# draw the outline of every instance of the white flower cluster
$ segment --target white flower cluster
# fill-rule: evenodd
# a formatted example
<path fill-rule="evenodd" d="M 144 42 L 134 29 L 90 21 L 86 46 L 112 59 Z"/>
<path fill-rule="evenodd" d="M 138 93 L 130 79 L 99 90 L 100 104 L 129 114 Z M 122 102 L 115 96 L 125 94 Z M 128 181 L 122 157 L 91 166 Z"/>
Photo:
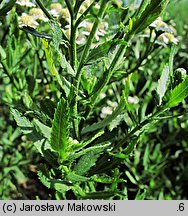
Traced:
<path fill-rule="evenodd" d="M 48 20 L 44 13 L 40 8 L 36 8 L 36 5 L 30 1 L 28 0 L 19 0 L 15 2 L 17 3 L 16 4 L 20 6 L 25 7 L 32 8 L 29 11 L 29 13 L 22 13 L 22 14 L 19 18 L 19 24 L 21 27 L 26 26 L 27 26 L 31 27 L 35 29 L 36 28 L 39 26 L 39 21 L 42 21 L 47 22 Z"/>
<path fill-rule="evenodd" d="M 47 22 L 48 20 L 44 13 L 40 8 L 36 8 L 36 5 L 31 2 L 32 1 L 26 0 L 20 0 L 16 2 L 18 5 L 31 8 L 28 13 L 22 13 L 22 14 L 19 18 L 19 25 L 23 27 L 24 26 L 25 26 L 31 27 L 35 29 L 40 26 L 39 25 L 40 21 Z M 49 13 L 61 23 L 62 20 L 64 20 L 65 25 L 63 25 L 63 30 L 66 36 L 70 39 L 70 15 L 68 9 L 63 7 L 60 3 L 52 3 L 50 6 Z M 77 44 L 83 44 L 87 41 L 87 37 L 88 37 L 91 31 L 93 24 L 93 23 L 88 20 L 84 20 L 79 26 L 77 34 L 77 38 L 76 40 Z M 108 27 L 108 23 L 104 21 L 102 22 L 101 22 L 95 36 L 95 37 L 98 42 L 100 37 L 105 35 Z M 82 4 L 78 13 L 78 17 L 91 5 L 92 1 L 88 0 L 86 0 Z"/>
<path fill-rule="evenodd" d="M 29 0 L 17 0 L 16 3 L 18 5 L 28 7 L 35 7 L 35 4 L 33 3 Z"/>
<path fill-rule="evenodd" d="M 176 33 L 176 31 L 174 27 L 170 25 L 169 25 L 163 21 L 161 17 L 160 17 L 153 22 L 150 26 L 151 27 L 152 27 L 157 31 L 161 31 L 165 32 L 161 34 L 157 39 L 159 42 L 163 42 L 164 44 L 175 43 L 173 44 L 178 44 L 178 39 L 174 36 Z"/>

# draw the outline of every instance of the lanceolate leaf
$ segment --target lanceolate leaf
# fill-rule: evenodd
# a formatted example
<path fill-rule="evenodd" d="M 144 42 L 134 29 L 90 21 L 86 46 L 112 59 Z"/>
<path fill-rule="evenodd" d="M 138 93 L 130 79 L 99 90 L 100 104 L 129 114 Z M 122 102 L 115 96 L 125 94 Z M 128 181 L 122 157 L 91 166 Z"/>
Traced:
<path fill-rule="evenodd" d="M 43 137 L 41 136 L 40 135 L 36 130 L 32 122 L 24 116 L 16 109 L 11 108 L 11 113 L 12 113 L 17 124 L 20 128 L 23 134 L 27 135 L 28 138 L 35 142 L 42 140 Z"/>
<path fill-rule="evenodd" d="M 126 45 L 128 44 L 125 40 L 121 39 L 114 39 L 116 40 L 112 40 L 106 41 L 103 43 L 95 47 L 91 51 L 88 57 L 87 56 L 86 64 L 95 63 L 97 61 L 98 61 L 107 56 L 110 51 L 113 50 L 114 46 L 119 45 L 117 44 Z"/>
<path fill-rule="evenodd" d="M 169 66 L 167 65 L 165 65 L 164 70 L 163 68 L 162 74 L 158 82 L 157 91 L 157 92 L 159 96 L 159 105 L 161 105 L 163 96 L 164 96 L 167 88 L 169 77 Z"/>
<path fill-rule="evenodd" d="M 99 122 L 95 123 L 90 126 L 87 127 L 83 129 L 81 133 L 83 134 L 97 130 L 103 128 L 107 126 L 120 114 L 121 114 L 125 106 L 125 101 L 124 97 L 122 97 L 118 106 L 113 112 L 112 114 L 107 117 L 103 120 Z"/>
<path fill-rule="evenodd" d="M 141 18 L 140 17 L 146 8 L 146 7 L 151 0 L 142 0 L 142 1 L 139 8 L 137 12 L 137 18 Z"/>
<path fill-rule="evenodd" d="M 41 171 L 39 171 L 38 174 L 38 176 L 40 180 L 46 187 L 50 189 L 54 189 L 58 191 L 63 194 L 64 193 L 72 188 L 70 187 L 72 186 L 69 186 L 64 182 L 60 180 L 50 179 Z"/>
<path fill-rule="evenodd" d="M 51 128 L 47 126 L 42 123 L 37 119 L 34 119 L 34 123 L 38 128 L 39 129 L 43 136 L 49 140 L 50 138 Z"/>
<path fill-rule="evenodd" d="M 171 91 L 169 96 L 169 100 L 166 106 L 167 106 L 167 108 L 175 107 L 176 106 L 185 99 L 188 95 L 188 75 L 184 80 L 183 82 L 182 82 Z"/>
<path fill-rule="evenodd" d="M 92 167 L 94 166 L 97 160 L 100 155 L 101 152 L 105 150 L 104 149 L 108 146 L 107 145 L 103 145 L 103 147 L 101 144 L 101 148 L 97 148 L 97 145 L 95 149 L 92 149 L 88 152 L 82 156 L 76 165 L 74 169 L 74 172 L 79 175 L 83 175 L 87 174 L 87 173 L 91 168 Z"/>
<path fill-rule="evenodd" d="M 58 104 L 57 108 L 55 112 L 53 123 L 52 122 L 51 140 L 50 144 L 54 151 L 56 151 L 59 155 L 60 159 L 62 160 L 66 159 L 67 154 L 67 150 L 69 134 L 69 117 L 70 111 L 67 103 L 63 97 Z"/>
<path fill-rule="evenodd" d="M 57 80 L 62 89 L 64 89 L 63 83 L 59 74 L 59 73 L 54 64 L 53 54 L 52 49 L 50 45 L 48 40 L 42 38 L 42 42 L 44 49 L 46 57 L 46 58 L 48 65 L 50 71 L 53 77 L 56 77 Z"/>
<path fill-rule="evenodd" d="M 152 1 L 148 1 L 147 7 L 144 3 L 143 6 L 144 10 L 141 10 L 141 12 L 139 12 L 139 17 L 137 17 L 132 30 L 134 33 L 138 33 L 142 31 L 146 28 L 162 14 L 170 0 L 150 0 Z"/>

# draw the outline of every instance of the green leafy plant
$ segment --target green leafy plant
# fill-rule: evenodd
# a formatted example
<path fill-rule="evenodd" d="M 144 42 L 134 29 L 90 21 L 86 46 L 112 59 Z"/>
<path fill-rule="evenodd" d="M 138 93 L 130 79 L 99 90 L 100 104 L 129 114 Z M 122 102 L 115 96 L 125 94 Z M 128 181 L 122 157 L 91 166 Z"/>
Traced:
<path fill-rule="evenodd" d="M 151 146 L 147 143 L 151 134 L 158 134 L 157 128 L 162 122 L 183 116 L 187 111 L 172 113 L 174 109 L 188 97 L 188 79 L 186 75 L 177 81 L 173 64 L 173 60 L 177 50 L 174 44 L 170 49 L 159 42 L 159 38 L 167 29 L 158 29 L 151 25 L 164 11 L 170 0 L 148 1 L 144 0 L 136 10 L 118 5 L 116 1 L 101 0 L 97 1 L 89 1 L 89 6 L 85 7 L 86 1 L 77 0 L 71 1 L 66 0 L 62 5 L 67 8 L 68 18 L 60 16 L 56 19 L 47 8 L 49 7 L 48 3 L 43 3 L 39 0 L 35 0 L 42 13 L 48 18 L 48 22 L 36 29 L 23 23 L 17 35 L 18 15 L 13 15 L 15 11 L 19 14 L 12 1 L 1 9 L 2 14 L 13 8 L 7 19 L 15 20 L 17 24 L 11 24 L 6 41 L 6 45 L 0 47 L 2 69 L 8 78 L 11 88 L 9 98 L 4 94 L 3 99 L 10 108 L 13 117 L 25 138 L 32 142 L 44 162 L 37 167 L 39 180 L 51 191 L 51 197 L 58 199 L 129 199 L 129 181 L 134 185 L 139 185 L 134 198 L 138 199 L 153 198 L 148 186 L 144 182 L 146 178 L 150 178 L 149 184 L 152 190 L 156 187 L 159 171 L 163 172 L 168 157 L 167 153 L 163 154 L 160 145 L 151 140 Z M 143 72 L 151 60 L 155 63 L 155 55 L 165 49 L 167 50 L 159 71 L 161 76 L 154 77 L 157 68 L 152 67 L 149 75 Z M 110 11 L 117 21 L 104 36 L 98 39 L 96 37 L 101 28 L 100 24 L 103 20 L 107 23 L 113 21 L 106 13 Z M 78 39 L 85 21 L 87 25 L 91 24 L 91 29 L 87 32 L 87 36 L 82 38 L 85 42 L 79 42 Z M 143 159 L 132 159 L 132 155 L 138 153 L 143 154 Z M 150 76 L 143 86 L 139 88 L 139 81 Z M 139 173 L 139 162 L 144 166 L 144 175 Z M 155 194 L 156 199 L 166 196 L 160 192 Z M 70 35 L 66 31 L 66 21 L 69 25 Z M 20 50 L 21 43 L 26 42 L 29 43 Z M 141 34 L 147 29 L 149 33 L 146 37 Z M 149 105 L 154 102 L 152 109 Z M 152 94 L 155 94 L 155 102 Z M 153 182 L 151 176 L 155 176 Z M 140 92 L 136 92 L 138 88 Z"/>

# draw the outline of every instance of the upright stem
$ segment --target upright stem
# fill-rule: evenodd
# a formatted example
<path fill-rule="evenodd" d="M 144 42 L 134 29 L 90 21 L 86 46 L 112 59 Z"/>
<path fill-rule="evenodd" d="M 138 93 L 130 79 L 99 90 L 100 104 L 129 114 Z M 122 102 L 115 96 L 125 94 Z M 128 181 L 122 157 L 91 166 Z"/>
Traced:
<path fill-rule="evenodd" d="M 70 0 L 65 0 L 65 2 L 69 11 L 70 16 L 71 20 L 71 28 L 70 43 L 70 63 L 73 69 L 75 69 L 76 63 L 76 32 L 77 30 L 75 26 L 76 21 L 76 17 L 74 13 L 74 9 L 70 2 Z"/>
<path fill-rule="evenodd" d="M 76 68 L 77 57 L 76 52 L 76 35 L 77 29 L 75 27 L 75 22 L 74 18 L 72 19 L 71 20 L 71 29 L 70 44 L 71 44 L 70 49 L 70 63 L 73 69 L 75 70 Z"/>
<path fill-rule="evenodd" d="M 107 6 L 107 0 L 102 0 L 99 11 L 94 23 L 86 44 L 83 51 L 81 58 L 80 63 L 77 70 L 76 77 L 75 77 L 72 89 L 70 98 L 71 98 L 73 106 L 74 119 L 74 123 L 75 133 L 78 139 L 79 139 L 78 119 L 77 116 L 77 99 L 79 88 L 82 73 L 82 69 L 85 63 L 87 57 L 89 53 L 91 45 L 94 39 L 100 20 L 103 16 Z"/>
<path fill-rule="evenodd" d="M 54 19 L 48 11 L 40 0 L 36 0 L 36 2 L 42 10 L 49 20 L 54 20 Z"/>
<path fill-rule="evenodd" d="M 119 63 L 119 61 L 124 55 L 126 51 L 126 47 L 128 46 L 128 42 L 132 39 L 133 35 L 134 34 L 127 34 L 125 38 L 124 39 L 127 43 L 127 45 L 121 45 L 115 55 L 108 69 L 107 68 L 103 75 L 101 79 L 98 81 L 99 85 L 97 85 L 96 89 L 95 87 L 93 93 L 91 97 L 92 104 L 88 109 L 86 112 L 85 118 L 87 118 L 89 116 L 92 109 L 95 104 L 98 97 L 100 93 L 106 85 L 107 85 L 111 78 L 116 67 Z"/>
<path fill-rule="evenodd" d="M 76 80 L 77 78 L 79 84 L 80 80 L 81 72 L 83 65 L 84 67 L 85 61 L 86 59 L 90 50 L 90 47 L 93 41 L 95 35 L 98 28 L 98 27 L 100 20 L 103 16 L 107 6 L 107 0 L 102 0 L 98 14 L 98 16 L 96 18 L 91 31 L 86 44 L 83 51 L 80 62 L 76 76 Z"/>

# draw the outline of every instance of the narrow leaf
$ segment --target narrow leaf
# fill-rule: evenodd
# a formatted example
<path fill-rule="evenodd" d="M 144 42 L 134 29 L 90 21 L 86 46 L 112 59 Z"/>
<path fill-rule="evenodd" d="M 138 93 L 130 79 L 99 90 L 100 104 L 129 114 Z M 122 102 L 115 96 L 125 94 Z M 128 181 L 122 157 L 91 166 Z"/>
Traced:
<path fill-rule="evenodd" d="M 65 158 L 66 160 L 68 143 L 69 133 L 69 115 L 70 110 L 68 104 L 63 97 L 58 104 L 57 108 L 55 112 L 53 123 L 52 122 L 51 140 L 50 144 L 54 151 L 56 151 L 59 155 L 60 159 L 64 160 Z"/>
<path fill-rule="evenodd" d="M 182 82 L 172 90 L 171 91 L 169 96 L 169 100 L 166 106 L 167 106 L 167 108 L 175 107 L 176 106 L 185 99 L 188 95 L 188 76 L 182 81 L 184 82 Z"/>
<path fill-rule="evenodd" d="M 80 182 L 78 183 L 82 182 L 85 182 L 89 180 L 89 178 L 79 175 L 73 172 L 69 173 L 66 177 L 66 180 L 72 182 Z"/>
<path fill-rule="evenodd" d="M 107 117 L 103 120 L 97 123 L 92 124 L 92 125 L 87 127 L 82 130 L 82 134 L 83 134 L 97 130 L 105 127 L 109 125 L 118 115 L 122 113 L 123 109 L 125 106 L 125 101 L 124 97 L 122 97 L 120 102 L 118 106 L 113 112 L 112 114 Z"/>
<path fill-rule="evenodd" d="M 43 136 L 49 140 L 50 140 L 50 138 L 51 128 L 47 126 L 42 123 L 37 119 L 34 119 L 34 124 L 38 127 L 40 131 L 43 135 Z"/>
<path fill-rule="evenodd" d="M 92 167 L 94 166 L 97 160 L 100 155 L 101 152 L 104 151 L 105 148 L 109 146 L 110 145 L 101 145 L 101 147 L 100 148 L 90 149 L 90 151 L 83 155 L 80 159 L 76 165 L 74 169 L 74 172 L 80 175 L 84 175 L 87 174 L 87 173 L 91 168 Z"/>
<path fill-rule="evenodd" d="M 169 66 L 167 65 L 165 65 L 163 70 L 162 73 L 162 74 L 158 82 L 157 91 L 157 92 L 159 96 L 159 105 L 161 105 L 163 96 L 164 96 L 167 89 L 169 77 Z"/>
<path fill-rule="evenodd" d="M 58 180 L 52 179 L 52 180 L 47 177 L 42 171 L 39 171 L 38 174 L 38 176 L 40 180 L 46 187 L 50 189 L 54 189 L 59 192 L 61 193 L 65 193 L 67 191 L 71 189 L 71 186 L 66 185 L 65 182 L 61 181 L 62 180 Z"/>
<path fill-rule="evenodd" d="M 87 64 L 91 64 L 97 62 L 95 61 L 100 61 L 100 60 L 108 55 L 110 51 L 112 51 L 116 45 L 120 44 L 122 45 L 126 45 L 128 44 L 125 40 L 121 39 L 114 39 L 116 40 L 112 40 L 106 41 L 93 48 L 87 58 L 86 63 Z"/>
<path fill-rule="evenodd" d="M 143 13 L 139 12 L 139 17 L 137 17 L 132 30 L 134 33 L 138 33 L 142 31 L 146 28 L 162 14 L 170 0 L 157 0 L 153 1 L 148 1 L 147 7 L 145 3 L 143 3 L 143 9 L 145 10 L 141 10 L 142 12 Z"/>

